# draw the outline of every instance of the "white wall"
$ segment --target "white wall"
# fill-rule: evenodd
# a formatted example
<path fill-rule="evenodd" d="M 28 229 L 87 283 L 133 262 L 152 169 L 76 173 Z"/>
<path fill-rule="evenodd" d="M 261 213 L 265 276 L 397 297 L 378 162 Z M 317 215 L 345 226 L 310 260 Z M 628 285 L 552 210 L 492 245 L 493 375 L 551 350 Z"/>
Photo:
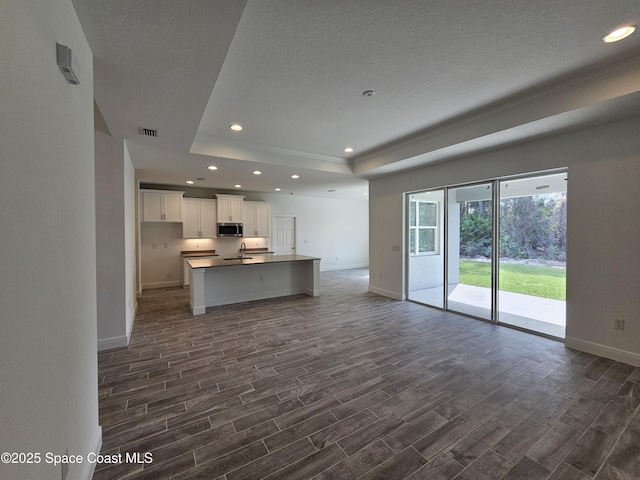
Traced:
<path fill-rule="evenodd" d="M 143 289 L 182 285 L 182 270 L 183 266 L 181 254 L 182 249 L 182 223 L 164 222 L 144 222 L 140 223 L 141 281 Z"/>
<path fill-rule="evenodd" d="M 404 266 L 402 252 L 394 251 L 392 247 L 402 245 L 402 216 L 403 192 L 476 181 L 497 177 L 564 167 L 568 168 L 568 187 L 567 346 L 598 354 L 640 366 L 640 297 L 637 292 L 640 281 L 640 254 L 637 250 L 640 227 L 636 217 L 640 202 L 640 134 L 640 116 L 485 153 L 370 181 L 370 291 L 401 299 L 404 294 Z M 613 329 L 613 318 L 626 319 L 626 329 L 621 331 Z"/>
<path fill-rule="evenodd" d="M 123 140 L 115 138 L 104 132 L 99 127 L 95 130 L 96 234 L 97 260 L 97 306 L 98 328 L 98 350 L 127 346 L 133 324 L 135 312 L 135 189 L 134 170 Z"/>
<path fill-rule="evenodd" d="M 0 264 L 3 274 L 0 278 L 1 333 L 0 338 L 0 442 L 3 451 L 69 453 L 85 455 L 99 446 L 97 377 L 96 262 L 92 56 L 70 0 L 3 0 L 0 9 L 0 131 L 1 173 L 0 181 Z M 63 467 L 42 463 L 31 465 L 0 464 L 0 479 L 9 480 L 30 478 L 60 480 Z M 81 66 L 81 85 L 67 85 L 56 64 L 56 42 L 69 45 Z M 71 465 L 67 479 L 89 478 L 90 464 Z"/>
<path fill-rule="evenodd" d="M 298 231 L 298 254 L 312 256 L 321 258 L 320 271 L 366 267 L 369 263 L 369 248 L 368 239 L 369 233 L 368 200 L 345 200 L 272 194 L 262 194 L 261 199 L 271 205 L 271 215 L 297 215 Z"/>
<path fill-rule="evenodd" d="M 124 256 L 125 268 L 125 298 L 126 302 L 125 306 L 126 316 L 125 323 L 127 338 L 130 338 L 134 323 L 137 304 L 136 271 L 136 242 L 137 220 L 136 211 L 137 183 L 135 177 L 135 170 L 132 163 L 129 152 L 125 143 L 124 148 L 124 232 L 125 252 Z"/>

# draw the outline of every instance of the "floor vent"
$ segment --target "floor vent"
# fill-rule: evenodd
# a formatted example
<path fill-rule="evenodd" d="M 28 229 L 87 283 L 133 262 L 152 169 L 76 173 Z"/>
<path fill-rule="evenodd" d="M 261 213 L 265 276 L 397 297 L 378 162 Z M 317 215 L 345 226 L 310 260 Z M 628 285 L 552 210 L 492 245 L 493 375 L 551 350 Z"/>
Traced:
<path fill-rule="evenodd" d="M 151 129 L 140 127 L 137 129 L 139 130 L 139 134 L 142 135 L 152 137 L 157 137 L 158 135 L 158 130 L 154 129 Z"/>

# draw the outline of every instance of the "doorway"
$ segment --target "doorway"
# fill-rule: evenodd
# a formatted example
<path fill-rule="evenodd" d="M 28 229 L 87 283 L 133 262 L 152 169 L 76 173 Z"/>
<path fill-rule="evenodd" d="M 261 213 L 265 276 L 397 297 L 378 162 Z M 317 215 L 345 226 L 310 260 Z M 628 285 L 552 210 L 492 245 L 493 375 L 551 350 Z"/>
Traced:
<path fill-rule="evenodd" d="M 296 216 L 290 215 L 274 215 L 273 219 L 274 241 L 273 247 L 275 255 L 291 255 L 296 253 L 297 225 Z"/>
<path fill-rule="evenodd" d="M 564 338 L 566 321 L 566 231 L 567 171 L 548 174 L 539 174 L 495 180 L 474 184 L 447 187 L 406 194 L 406 246 L 407 298 L 418 303 L 558 338 Z"/>

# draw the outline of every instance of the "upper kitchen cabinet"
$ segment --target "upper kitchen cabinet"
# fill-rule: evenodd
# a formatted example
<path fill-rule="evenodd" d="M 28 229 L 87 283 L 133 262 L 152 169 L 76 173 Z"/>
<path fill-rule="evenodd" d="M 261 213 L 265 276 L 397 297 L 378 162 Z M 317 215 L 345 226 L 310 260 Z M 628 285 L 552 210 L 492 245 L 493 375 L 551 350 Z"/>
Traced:
<path fill-rule="evenodd" d="M 183 196 L 185 192 L 181 191 L 145 190 L 140 190 L 141 194 L 142 213 L 141 218 L 141 222 L 183 222 Z"/>
<path fill-rule="evenodd" d="M 263 202 L 258 202 L 244 201 L 244 213 L 243 236 L 246 237 L 270 237 L 270 205 Z"/>
<path fill-rule="evenodd" d="M 216 200 L 206 199 L 184 198 L 183 202 L 184 208 L 183 238 L 216 238 L 217 209 Z"/>
<path fill-rule="evenodd" d="M 244 196 L 232 195 L 216 194 L 217 202 L 217 223 L 243 223 L 244 214 L 243 203 Z"/>

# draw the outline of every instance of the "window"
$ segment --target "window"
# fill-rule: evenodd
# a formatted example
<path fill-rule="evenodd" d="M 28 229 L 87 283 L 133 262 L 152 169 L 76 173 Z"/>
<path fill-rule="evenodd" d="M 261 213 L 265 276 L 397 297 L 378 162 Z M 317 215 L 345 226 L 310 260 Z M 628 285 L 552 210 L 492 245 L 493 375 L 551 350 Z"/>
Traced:
<path fill-rule="evenodd" d="M 411 200 L 409 216 L 410 223 L 409 242 L 409 250 L 411 255 L 429 254 L 433 254 L 437 253 L 438 206 L 439 203 L 419 200 Z"/>

